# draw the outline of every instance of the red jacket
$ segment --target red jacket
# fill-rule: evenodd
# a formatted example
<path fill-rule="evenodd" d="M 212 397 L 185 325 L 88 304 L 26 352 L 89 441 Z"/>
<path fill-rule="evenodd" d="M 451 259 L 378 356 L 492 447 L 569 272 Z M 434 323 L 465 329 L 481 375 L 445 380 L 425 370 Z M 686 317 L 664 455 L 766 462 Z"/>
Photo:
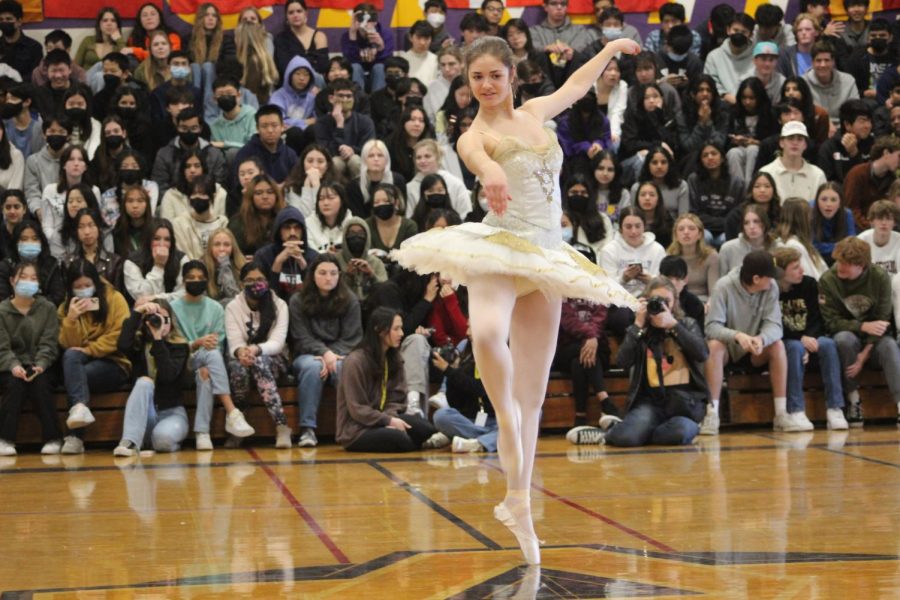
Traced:
<path fill-rule="evenodd" d="M 583 300 L 566 300 L 563 304 L 560 325 L 560 331 L 558 343 L 560 347 L 573 343 L 582 342 L 587 339 L 596 338 L 602 342 L 605 338 L 604 326 L 607 315 L 607 307 Z"/>
<path fill-rule="evenodd" d="M 459 306 L 458 295 L 454 294 L 444 297 L 438 295 L 432 304 L 432 308 L 427 320 L 429 327 L 434 328 L 435 332 L 430 339 L 431 345 L 435 347 L 444 345 L 451 341 L 455 345 L 466 338 L 467 320 Z"/>

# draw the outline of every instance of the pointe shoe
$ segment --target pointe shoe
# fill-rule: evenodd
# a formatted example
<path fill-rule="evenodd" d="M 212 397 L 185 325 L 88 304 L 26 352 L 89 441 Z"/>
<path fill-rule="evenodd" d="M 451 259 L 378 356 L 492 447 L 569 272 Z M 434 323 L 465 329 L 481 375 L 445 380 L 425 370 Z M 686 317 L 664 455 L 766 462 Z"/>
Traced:
<path fill-rule="evenodd" d="M 536 565 L 540 564 L 540 545 L 542 541 L 538 539 L 536 535 L 530 535 L 525 532 L 518 523 L 515 517 L 502 501 L 494 507 L 494 517 L 508 528 L 515 536 L 519 545 L 526 563 L 530 565 Z"/>

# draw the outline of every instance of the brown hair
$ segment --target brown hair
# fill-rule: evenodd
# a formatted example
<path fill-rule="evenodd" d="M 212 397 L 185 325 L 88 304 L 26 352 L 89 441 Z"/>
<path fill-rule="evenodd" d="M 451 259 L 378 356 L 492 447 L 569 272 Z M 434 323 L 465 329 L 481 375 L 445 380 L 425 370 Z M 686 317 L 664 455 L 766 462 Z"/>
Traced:
<path fill-rule="evenodd" d="M 875 140 L 870 153 L 870 159 L 873 161 L 879 159 L 887 152 L 892 152 L 900 150 L 900 138 L 893 135 L 882 135 Z"/>
<path fill-rule="evenodd" d="M 219 10 L 212 2 L 207 2 L 200 5 L 197 10 L 191 36 L 190 50 L 193 62 L 198 63 L 210 62 L 214 63 L 218 60 L 224 36 L 222 18 Z M 206 13 L 210 8 L 215 10 L 217 17 L 217 25 L 214 29 L 208 47 L 206 37 L 207 33 L 203 24 Z"/>
<path fill-rule="evenodd" d="M 748 213 L 754 213 L 760 220 L 764 229 L 764 247 L 767 251 L 771 247 L 774 242 L 771 226 L 771 222 L 765 209 L 759 204 L 746 204 L 742 210 L 741 229 L 741 234 L 743 236 L 744 222 Z"/>
<path fill-rule="evenodd" d="M 672 228 L 672 242 L 667 250 L 667 255 L 682 256 L 685 250 L 677 238 L 677 228 L 679 223 L 683 220 L 689 220 L 698 228 L 700 236 L 696 246 L 696 252 L 701 262 L 703 262 L 712 254 L 712 249 L 706 244 L 704 234 L 705 228 L 700 218 L 696 215 L 692 213 L 685 213 L 678 216 L 675 221 Z"/>
<path fill-rule="evenodd" d="M 801 256 L 800 252 L 796 249 L 791 247 L 780 247 L 772 251 L 772 254 L 776 264 L 780 268 L 785 269 L 790 264 L 800 260 Z"/>
<path fill-rule="evenodd" d="M 782 243 L 786 243 L 791 236 L 795 236 L 807 252 L 812 262 L 820 267 L 826 264 L 812 242 L 810 222 L 811 218 L 811 210 L 808 202 L 801 198 L 787 198 L 782 205 L 781 220 L 777 227 L 777 237 L 781 239 Z"/>
<path fill-rule="evenodd" d="M 891 218 L 896 221 L 900 220 L 900 210 L 893 201 L 887 200 L 878 200 L 871 205 L 867 214 L 867 218 L 870 222 L 879 219 Z"/>
<path fill-rule="evenodd" d="M 284 197 L 278 183 L 268 175 L 264 173 L 254 177 L 248 185 L 237 215 L 244 225 L 244 231 L 245 243 L 252 247 L 257 247 L 269 241 L 264 239 L 278 212 L 285 207 Z M 271 210 L 271 214 L 265 214 L 258 212 L 254 203 L 254 194 L 256 186 L 262 183 L 270 185 L 276 197 L 275 205 Z"/>
<path fill-rule="evenodd" d="M 649 298 L 652 291 L 661 288 L 666 289 L 671 292 L 674 301 L 671 310 L 674 317 L 679 320 L 685 317 L 680 305 L 678 293 L 673 283 L 669 278 L 662 276 L 656 276 L 649 281 L 643 291 L 642 297 Z"/>
<path fill-rule="evenodd" d="M 869 244 L 853 236 L 843 239 L 835 245 L 832 255 L 835 261 L 857 266 L 868 267 L 871 263 L 871 250 Z"/>
<path fill-rule="evenodd" d="M 513 53 L 507 42 L 500 37 L 492 36 L 485 36 L 476 40 L 465 50 L 464 57 L 463 73 L 465 81 L 469 83 L 469 66 L 477 59 L 485 55 L 490 55 L 499 60 L 510 72 L 510 80 L 513 85 L 513 93 L 515 93 L 516 84 L 515 77 L 516 72 Z"/>

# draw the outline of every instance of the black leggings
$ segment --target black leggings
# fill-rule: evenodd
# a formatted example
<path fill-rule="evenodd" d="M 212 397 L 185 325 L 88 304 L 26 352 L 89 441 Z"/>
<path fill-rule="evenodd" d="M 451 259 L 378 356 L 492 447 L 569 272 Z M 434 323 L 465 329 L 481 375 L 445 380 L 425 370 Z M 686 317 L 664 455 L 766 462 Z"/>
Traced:
<path fill-rule="evenodd" d="M 39 375 L 29 383 L 13 376 L 10 371 L 0 374 L 0 391 L 2 395 L 0 402 L 0 438 L 15 444 L 21 412 L 26 398 L 30 398 L 34 404 L 42 429 L 42 438 L 44 442 L 61 439 L 62 435 L 58 419 L 49 376 L 46 372 Z"/>
<path fill-rule="evenodd" d="M 580 360 L 580 354 L 583 343 L 579 342 L 574 342 L 561 347 L 558 351 L 556 358 L 558 369 L 569 374 L 572 380 L 576 411 L 578 413 L 584 413 L 586 409 L 589 390 L 592 385 L 595 393 L 605 391 L 603 376 L 603 368 L 601 362 L 601 348 L 597 352 L 597 361 L 593 367 L 584 367 Z"/>
<path fill-rule="evenodd" d="M 377 427 L 369 429 L 344 449 L 348 451 L 359 452 L 380 452 L 384 453 L 397 452 L 408 452 L 421 449 L 422 444 L 432 436 L 436 431 L 432 424 L 420 417 L 412 415 L 402 414 L 396 416 L 411 426 L 406 432 L 386 427 Z"/>

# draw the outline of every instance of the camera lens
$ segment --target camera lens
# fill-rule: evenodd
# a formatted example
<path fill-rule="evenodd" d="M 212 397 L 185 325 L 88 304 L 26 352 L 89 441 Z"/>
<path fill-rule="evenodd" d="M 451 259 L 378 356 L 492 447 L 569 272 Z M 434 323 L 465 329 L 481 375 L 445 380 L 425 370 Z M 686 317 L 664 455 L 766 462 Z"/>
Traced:
<path fill-rule="evenodd" d="M 162 317 L 157 314 L 150 314 L 145 317 L 145 322 L 151 327 L 155 328 L 159 328 L 163 325 Z"/>

